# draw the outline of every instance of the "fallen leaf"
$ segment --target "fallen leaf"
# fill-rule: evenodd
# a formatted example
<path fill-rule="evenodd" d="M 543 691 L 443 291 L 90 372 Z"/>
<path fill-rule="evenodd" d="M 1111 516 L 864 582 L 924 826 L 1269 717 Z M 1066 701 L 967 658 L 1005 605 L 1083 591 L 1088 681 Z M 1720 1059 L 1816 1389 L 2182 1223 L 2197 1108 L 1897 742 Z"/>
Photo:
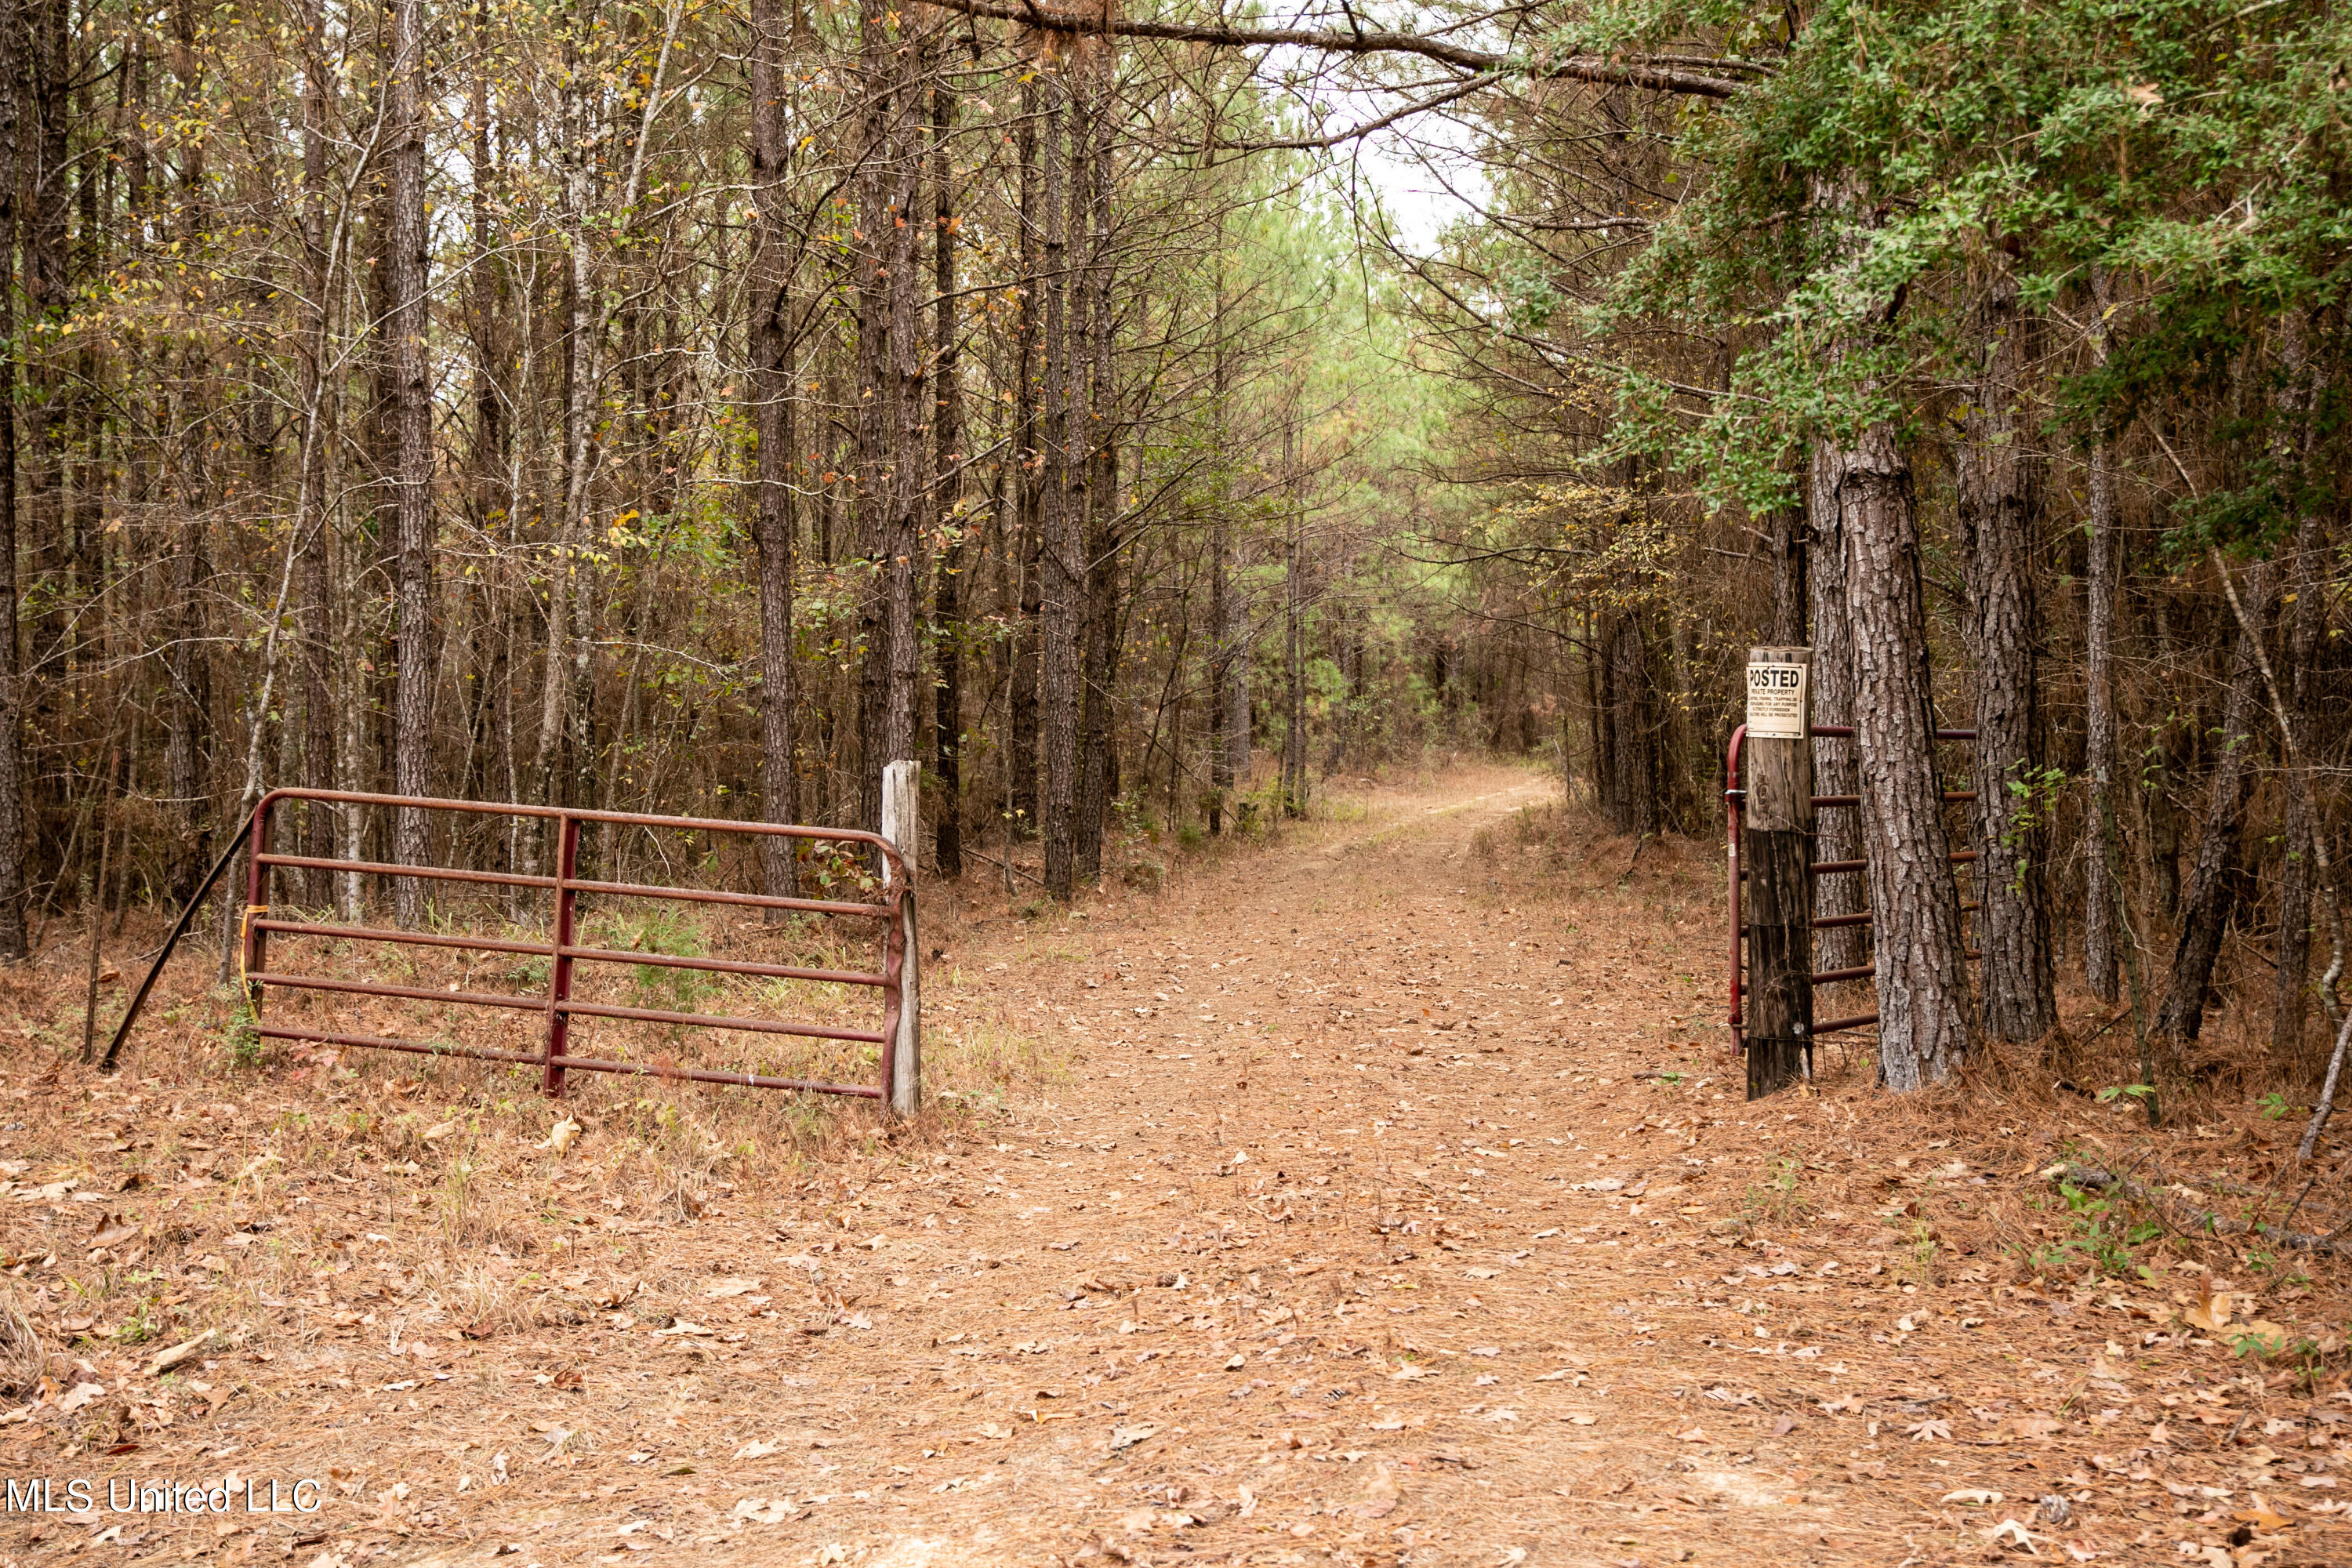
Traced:
<path fill-rule="evenodd" d="M 2200 1279 L 2204 1293 L 2198 1303 L 2184 1310 L 2181 1315 L 2184 1321 L 2209 1333 L 2220 1331 L 2231 1320 L 2232 1310 L 2231 1293 L 2211 1291 L 2210 1276 Z"/>
<path fill-rule="evenodd" d="M 1385 1463 L 1375 1466 L 1368 1483 L 1366 1500 L 1357 1506 L 1354 1511 L 1358 1516 L 1368 1520 L 1384 1517 L 1397 1507 L 1400 1498 L 1399 1489 L 1393 1473 Z"/>
<path fill-rule="evenodd" d="M 760 1278 L 724 1277 L 714 1281 L 704 1291 L 707 1298 L 729 1298 L 740 1296 L 759 1289 L 762 1282 Z"/>
<path fill-rule="evenodd" d="M 151 1360 L 146 1373 L 150 1376 L 159 1376 L 193 1358 L 214 1338 L 215 1331 L 208 1330 L 195 1337 L 163 1351 Z"/>
<path fill-rule="evenodd" d="M 1931 1418 L 1904 1428 L 1906 1434 L 1916 1442 L 1951 1439 L 1952 1433 L 1948 1423 L 1937 1418 Z"/>
<path fill-rule="evenodd" d="M 1115 1426 L 1111 1437 L 1110 1447 L 1112 1452 L 1119 1452 L 1133 1447 L 1154 1436 L 1160 1429 L 1153 1423 Z M 1252 1505 L 1248 1493 L 1245 1489 L 1243 1494 L 1244 1514 Z"/>
<path fill-rule="evenodd" d="M 1703 1429 L 1696 1426 L 1687 1430 L 1675 1434 L 1676 1440 L 1685 1442 L 1704 1442 L 1707 1440 Z"/>
<path fill-rule="evenodd" d="M 779 1443 L 755 1441 L 737 1450 L 733 1458 L 739 1459 L 754 1459 L 763 1458 L 780 1451 L 783 1446 Z"/>
<path fill-rule="evenodd" d="M 2007 1542 L 2024 1548 L 2031 1555 L 2040 1555 L 2035 1542 L 2048 1539 L 2032 1535 L 2015 1519 L 2004 1521 L 1984 1532 L 1984 1538 L 1989 1543 L 1999 1544 Z"/>
<path fill-rule="evenodd" d="M 428 1142 L 436 1142 L 457 1131 L 457 1122 L 452 1120 L 441 1122 L 426 1130 L 419 1135 L 422 1141 Z"/>
<path fill-rule="evenodd" d="M 107 1391 L 101 1384 L 85 1382 L 78 1384 L 57 1399 L 56 1407 L 60 1413 L 71 1413 L 83 1408 L 103 1397 Z"/>
<path fill-rule="evenodd" d="M 794 1510 L 791 1499 L 787 1498 L 745 1498 L 739 1500 L 732 1510 L 732 1517 L 751 1522 L 767 1524 L 780 1523 L 793 1517 Z"/>

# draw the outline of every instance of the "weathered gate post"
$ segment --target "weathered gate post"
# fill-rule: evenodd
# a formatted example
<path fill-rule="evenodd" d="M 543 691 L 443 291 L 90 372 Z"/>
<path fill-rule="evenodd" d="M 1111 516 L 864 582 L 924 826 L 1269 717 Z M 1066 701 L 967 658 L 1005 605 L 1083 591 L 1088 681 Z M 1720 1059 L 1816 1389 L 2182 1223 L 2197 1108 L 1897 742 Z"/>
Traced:
<path fill-rule="evenodd" d="M 891 1038 L 884 1042 L 889 1113 L 904 1118 L 917 1114 L 921 1102 L 920 1075 L 919 945 L 916 900 L 916 876 L 919 845 L 919 809 L 920 763 L 903 761 L 888 763 L 884 770 L 880 832 L 898 849 L 906 871 L 905 885 L 898 889 L 898 922 L 887 938 L 887 951 L 896 963 L 899 990 Z"/>
<path fill-rule="evenodd" d="M 1748 1100 L 1754 1100 L 1810 1076 L 1813 1014 L 1811 921 L 1814 914 L 1811 868 L 1814 823 L 1811 734 L 1811 648 L 1754 647 L 1748 657 L 1742 857 L 1747 873 L 1748 1030 L 1746 1044 Z"/>

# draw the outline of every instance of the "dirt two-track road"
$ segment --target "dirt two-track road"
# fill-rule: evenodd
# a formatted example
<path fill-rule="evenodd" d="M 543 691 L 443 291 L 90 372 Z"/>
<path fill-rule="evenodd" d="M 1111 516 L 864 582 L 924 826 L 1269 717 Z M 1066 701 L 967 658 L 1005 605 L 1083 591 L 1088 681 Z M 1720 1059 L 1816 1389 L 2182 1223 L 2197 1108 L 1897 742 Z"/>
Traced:
<path fill-rule="evenodd" d="M 1528 832 L 1518 813 L 1557 799 L 1538 774 L 1475 769 L 1397 791 L 1190 874 L 1163 893 L 1089 899 L 1077 919 L 942 910 L 927 989 L 935 1030 L 988 1013 L 1041 1040 L 1057 1069 L 992 1110 L 693 1205 L 631 1208 L 568 1175 L 599 1136 L 593 1120 L 571 1166 L 544 1155 L 544 1223 L 572 1237 L 558 1272 L 594 1310 L 472 1340 L 447 1289 L 394 1299 L 356 1289 L 401 1213 L 354 1220 L 347 1269 L 173 1374 L 174 1418 L 111 1457 L 43 1409 L 0 1429 L 9 1475 L 324 1482 L 313 1514 L 0 1515 L 7 1562 L 583 1563 L 1479 1564 L 2350 1561 L 2340 1378 L 2295 1379 L 2181 1321 L 2227 1263 L 2103 1279 L 2083 1262 L 2028 1266 L 2030 1245 L 2064 1246 L 2073 1216 L 2032 1208 L 2054 1135 L 1994 1116 L 1889 1106 L 1859 1064 L 1827 1056 L 1820 1089 L 1748 1106 L 1720 1026 L 1720 850 L 1578 838 L 1556 813 Z M 2332 1288 L 2280 1272 L 2240 1284 L 2239 1319 L 2321 1323 Z M 132 1355 L 78 1372 L 118 1395 L 156 1389 Z M 32 1205 L 0 1220 L 12 1256 L 49 1248 Z"/>

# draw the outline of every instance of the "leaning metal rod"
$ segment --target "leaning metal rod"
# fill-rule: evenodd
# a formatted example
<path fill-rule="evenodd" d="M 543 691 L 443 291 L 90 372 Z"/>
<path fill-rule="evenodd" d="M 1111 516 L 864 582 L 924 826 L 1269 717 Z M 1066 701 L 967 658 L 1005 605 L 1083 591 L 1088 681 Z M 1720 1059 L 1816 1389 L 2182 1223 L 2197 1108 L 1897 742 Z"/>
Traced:
<path fill-rule="evenodd" d="M 133 996 L 100 1064 L 100 1071 L 110 1073 L 116 1069 L 118 1055 L 140 1014 L 157 978 L 188 929 L 195 912 L 244 847 L 255 816 L 260 809 L 258 802 L 230 838 L 227 846 L 178 917 L 166 940 Z"/>

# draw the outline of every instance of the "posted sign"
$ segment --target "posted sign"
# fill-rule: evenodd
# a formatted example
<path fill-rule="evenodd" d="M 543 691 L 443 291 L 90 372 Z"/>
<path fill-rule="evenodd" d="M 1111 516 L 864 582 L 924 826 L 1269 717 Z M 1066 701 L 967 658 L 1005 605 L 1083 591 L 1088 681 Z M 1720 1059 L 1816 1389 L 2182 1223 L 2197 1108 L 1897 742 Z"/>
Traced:
<path fill-rule="evenodd" d="M 1801 740 L 1808 738 L 1806 688 L 1808 667 L 1803 663 L 1753 660 L 1748 666 L 1747 732 L 1749 739 L 1785 739 Z"/>

